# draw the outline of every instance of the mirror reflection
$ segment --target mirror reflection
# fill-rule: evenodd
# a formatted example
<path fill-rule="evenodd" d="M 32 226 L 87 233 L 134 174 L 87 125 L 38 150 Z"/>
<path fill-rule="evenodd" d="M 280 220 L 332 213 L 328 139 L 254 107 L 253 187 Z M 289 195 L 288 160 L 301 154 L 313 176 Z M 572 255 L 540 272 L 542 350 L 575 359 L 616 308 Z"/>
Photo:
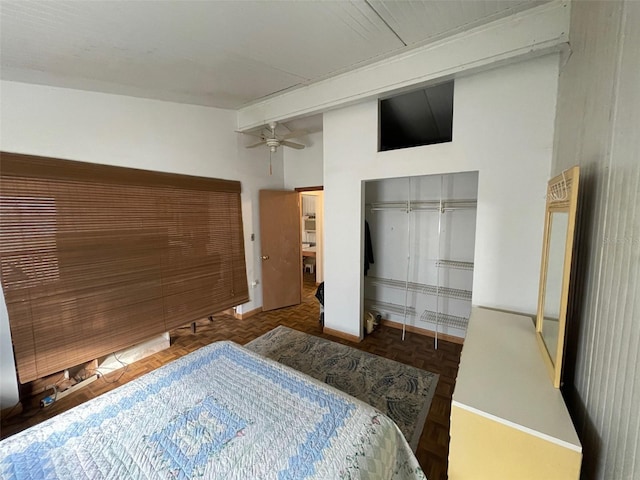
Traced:
<path fill-rule="evenodd" d="M 548 252 L 548 259 L 543 310 L 544 314 L 542 325 L 542 338 L 552 360 L 554 364 L 558 346 L 559 322 L 561 308 L 562 285 L 564 270 L 564 261 L 569 215 L 567 211 L 551 212 Z"/>

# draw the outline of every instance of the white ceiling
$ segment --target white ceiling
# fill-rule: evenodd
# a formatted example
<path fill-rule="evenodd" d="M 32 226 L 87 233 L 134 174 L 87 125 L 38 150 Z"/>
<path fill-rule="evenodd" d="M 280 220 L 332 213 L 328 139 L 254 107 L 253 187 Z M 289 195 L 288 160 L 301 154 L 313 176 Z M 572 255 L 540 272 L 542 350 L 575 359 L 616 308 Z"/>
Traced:
<path fill-rule="evenodd" d="M 377 0 L 333 1 L 188 1 L 178 0 L 156 1 L 50 1 L 0 0 L 0 72 L 3 79 L 235 109 L 283 91 L 312 83 L 545 2 L 520 0 L 478 0 L 412 1 Z"/>

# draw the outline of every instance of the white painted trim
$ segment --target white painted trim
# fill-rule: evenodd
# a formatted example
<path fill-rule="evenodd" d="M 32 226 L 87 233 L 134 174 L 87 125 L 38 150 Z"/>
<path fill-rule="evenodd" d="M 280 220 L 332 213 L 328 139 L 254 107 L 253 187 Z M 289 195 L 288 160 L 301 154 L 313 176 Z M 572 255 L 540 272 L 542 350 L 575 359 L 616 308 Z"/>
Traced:
<path fill-rule="evenodd" d="M 582 453 L 582 447 L 548 435 L 538 431 L 510 421 L 475 408 L 461 403 L 453 399 L 452 405 L 475 414 L 531 435 L 579 453 Z"/>
<path fill-rule="evenodd" d="M 312 114 L 374 97 L 384 93 L 440 79 L 473 72 L 553 52 L 563 51 L 568 48 L 570 9 L 568 1 L 556 0 L 538 7 L 532 8 L 404 53 L 340 75 L 293 90 L 239 109 L 237 115 L 239 130 L 246 130 L 273 121 L 279 121 Z"/>

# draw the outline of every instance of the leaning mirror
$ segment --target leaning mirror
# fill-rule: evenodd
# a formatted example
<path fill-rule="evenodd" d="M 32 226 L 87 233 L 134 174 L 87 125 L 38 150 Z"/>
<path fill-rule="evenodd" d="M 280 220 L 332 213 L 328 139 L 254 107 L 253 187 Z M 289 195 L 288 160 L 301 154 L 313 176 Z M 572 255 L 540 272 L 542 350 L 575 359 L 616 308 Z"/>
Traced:
<path fill-rule="evenodd" d="M 571 276 L 571 269 L 578 195 L 579 168 L 577 166 L 548 181 L 544 236 L 536 326 L 537 339 L 549 370 L 554 386 L 558 389 L 562 382 L 562 367 L 564 355 L 565 333 L 567 318 L 567 308 Z"/>

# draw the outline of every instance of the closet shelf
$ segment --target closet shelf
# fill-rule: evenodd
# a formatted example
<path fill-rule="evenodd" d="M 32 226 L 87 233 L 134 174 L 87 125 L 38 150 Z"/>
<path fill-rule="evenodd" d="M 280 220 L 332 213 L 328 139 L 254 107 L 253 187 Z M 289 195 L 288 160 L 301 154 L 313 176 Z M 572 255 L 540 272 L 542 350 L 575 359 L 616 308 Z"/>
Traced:
<path fill-rule="evenodd" d="M 467 290 L 458 289 L 447 287 L 436 287 L 438 286 L 412 282 L 407 282 L 400 280 L 372 277 L 366 277 L 370 285 L 375 286 L 385 286 L 398 289 L 405 289 L 405 287 L 410 291 L 430 295 L 438 295 L 438 296 L 464 300 L 471 300 L 472 296 L 472 292 Z"/>
<path fill-rule="evenodd" d="M 407 201 L 401 201 L 395 202 L 390 201 L 386 202 L 376 202 L 365 204 L 370 207 L 372 211 L 389 210 L 396 210 L 407 211 Z"/>
<path fill-rule="evenodd" d="M 371 211 L 398 210 L 406 212 L 415 211 L 433 211 L 431 212 L 475 209 L 477 205 L 477 201 L 472 199 L 453 199 L 451 200 L 443 200 L 441 203 L 439 200 L 421 201 L 398 201 L 374 202 L 366 204 L 371 208 Z"/>
<path fill-rule="evenodd" d="M 429 310 L 424 310 L 420 317 L 420 321 L 443 325 L 466 330 L 468 323 L 468 318 L 439 313 Z M 384 302 L 380 302 L 373 299 L 364 299 L 368 309 L 380 312 L 390 313 L 400 315 L 404 315 L 404 306 L 402 305 Z M 415 308 L 411 306 L 407 306 L 407 316 L 416 316 Z"/>
<path fill-rule="evenodd" d="M 377 300 L 365 298 L 365 302 L 370 310 L 386 312 L 387 313 L 392 313 L 400 315 L 404 315 L 405 311 L 405 306 L 403 305 L 377 301 Z M 417 315 L 416 314 L 415 308 L 411 306 L 407 306 L 406 311 L 407 315 L 413 316 Z"/>
<path fill-rule="evenodd" d="M 424 310 L 421 316 L 420 315 L 420 320 L 424 322 L 428 322 L 462 329 L 466 330 L 468 323 L 468 318 L 439 313 L 432 311 L 428 310 Z"/>
<path fill-rule="evenodd" d="M 466 270 L 472 271 L 474 268 L 474 262 L 467 262 L 451 260 L 436 260 L 436 267 L 453 269 Z"/>

